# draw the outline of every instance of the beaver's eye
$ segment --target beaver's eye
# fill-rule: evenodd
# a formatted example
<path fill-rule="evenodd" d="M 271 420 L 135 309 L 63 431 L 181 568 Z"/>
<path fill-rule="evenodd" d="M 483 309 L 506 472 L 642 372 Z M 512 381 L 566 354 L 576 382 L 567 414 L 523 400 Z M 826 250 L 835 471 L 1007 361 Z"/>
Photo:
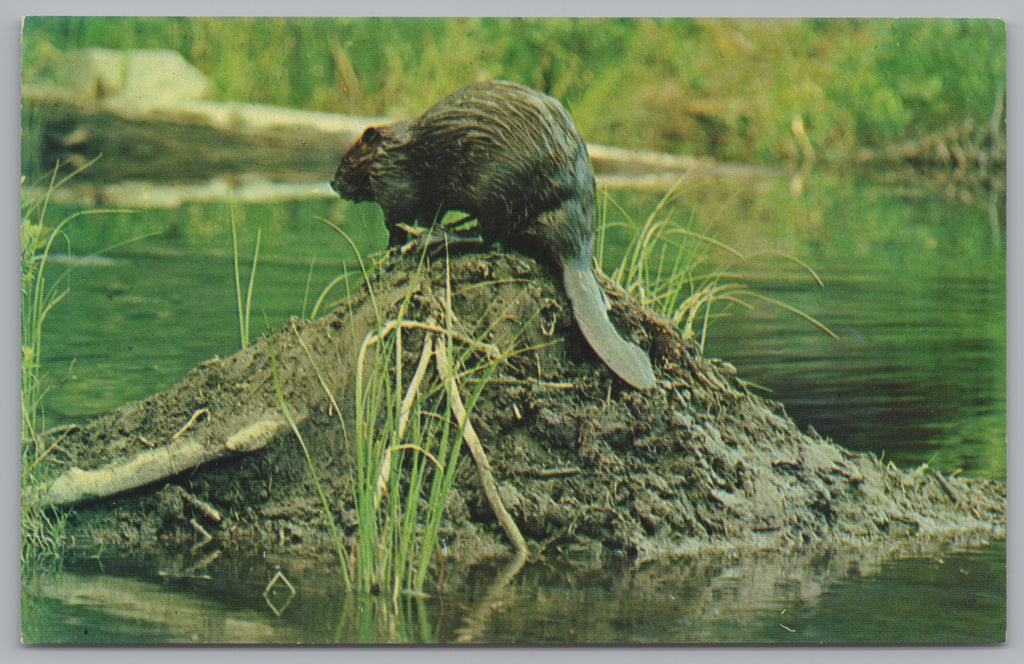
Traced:
<path fill-rule="evenodd" d="M 364 143 L 372 143 L 376 141 L 379 137 L 379 133 L 376 127 L 367 127 L 364 131 L 360 140 Z"/>

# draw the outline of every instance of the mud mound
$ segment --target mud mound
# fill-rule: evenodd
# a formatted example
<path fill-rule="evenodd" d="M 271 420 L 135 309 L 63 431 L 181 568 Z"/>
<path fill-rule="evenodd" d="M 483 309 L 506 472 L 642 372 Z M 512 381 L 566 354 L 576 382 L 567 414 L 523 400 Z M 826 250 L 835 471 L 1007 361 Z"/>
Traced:
<path fill-rule="evenodd" d="M 450 312 L 457 332 L 515 352 L 487 381 L 471 416 L 500 486 L 500 496 L 536 555 L 618 550 L 639 557 L 735 550 L 775 550 L 807 545 L 846 546 L 903 539 L 911 550 L 923 541 L 973 542 L 1005 536 L 1005 484 L 941 475 L 925 467 L 909 471 L 882 464 L 874 455 L 849 452 L 812 432 L 801 432 L 779 405 L 751 393 L 727 364 L 705 358 L 670 323 L 645 310 L 606 280 L 612 319 L 623 335 L 650 352 L 660 385 L 647 393 L 627 388 L 595 357 L 577 330 L 556 278 L 546 267 L 515 254 L 462 255 L 418 267 L 419 255 L 393 255 L 381 263 L 365 288 L 319 320 L 294 320 L 229 358 L 206 361 L 168 391 L 126 406 L 88 423 L 51 432 L 43 447 L 54 445 L 46 470 L 53 481 L 25 489 L 22 501 L 29 510 L 76 503 L 67 523 L 75 554 L 91 555 L 101 548 L 150 555 L 209 536 L 224 550 L 243 547 L 290 555 L 328 556 L 334 549 L 304 457 L 279 408 L 274 383 L 274 370 L 314 457 L 345 538 L 355 533 L 351 447 L 335 409 L 345 418 L 353 409 L 355 363 L 362 339 L 406 301 L 405 319 L 429 321 Z M 441 533 L 448 555 L 466 561 L 508 550 L 469 458 L 462 459 Z M 142 480 L 122 482 L 117 494 L 96 499 L 89 482 L 112 473 L 119 478 L 129 470 Z M 411 376 L 423 336 L 412 329 L 404 341 Z"/>

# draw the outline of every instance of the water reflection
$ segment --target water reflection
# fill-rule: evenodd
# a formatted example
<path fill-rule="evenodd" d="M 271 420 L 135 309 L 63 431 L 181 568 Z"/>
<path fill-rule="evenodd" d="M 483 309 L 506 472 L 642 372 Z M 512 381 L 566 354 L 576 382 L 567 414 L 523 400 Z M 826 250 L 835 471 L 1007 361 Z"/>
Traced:
<path fill-rule="evenodd" d="M 837 343 L 766 310 L 732 317 L 715 328 L 707 346 L 712 353 L 730 359 L 750 381 L 766 386 L 802 426 L 810 426 L 852 449 L 871 450 L 906 466 L 926 461 L 952 472 L 957 468 L 992 477 L 1005 477 L 1005 259 L 1002 224 L 994 237 L 990 205 L 960 203 L 940 197 L 910 196 L 872 185 L 829 199 L 818 197 L 824 208 L 806 209 L 806 202 L 791 203 L 791 210 L 813 220 L 800 238 L 784 237 L 788 230 L 764 226 L 762 240 L 791 251 L 814 266 L 827 284 L 822 291 L 801 283 L 794 269 L 748 269 L 742 277 L 756 289 L 810 313 L 841 334 Z M 752 243 L 752 223 L 740 221 L 728 230 L 739 244 Z"/>
<path fill-rule="evenodd" d="M 498 562 L 477 566 L 453 589 L 431 598 L 402 597 L 395 606 L 383 598 L 347 595 L 338 577 L 320 570 L 286 570 L 298 594 L 277 617 L 262 597 L 265 583 L 279 568 L 260 564 L 224 565 L 204 584 L 183 585 L 149 580 L 137 569 L 132 577 L 80 572 L 40 573 L 25 584 L 24 635 L 31 643 L 446 643 L 471 641 L 485 643 L 992 643 L 1005 638 L 1004 545 L 944 552 L 927 544 L 908 551 L 905 544 L 863 549 L 709 556 L 633 564 L 623 560 L 571 564 L 529 563 L 495 595 L 493 586 L 506 569 Z"/>

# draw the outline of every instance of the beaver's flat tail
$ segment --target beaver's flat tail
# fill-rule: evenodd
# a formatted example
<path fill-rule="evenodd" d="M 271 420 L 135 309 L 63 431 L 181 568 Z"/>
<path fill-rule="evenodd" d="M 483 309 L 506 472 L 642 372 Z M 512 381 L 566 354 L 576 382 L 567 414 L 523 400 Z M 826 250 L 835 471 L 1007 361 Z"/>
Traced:
<path fill-rule="evenodd" d="M 604 295 L 599 286 L 588 260 L 582 258 L 566 261 L 563 265 L 563 277 L 564 287 L 570 301 L 575 319 L 588 343 L 609 368 L 621 378 L 636 389 L 647 389 L 655 386 L 655 376 L 648 356 L 640 347 L 623 339 L 607 317 Z"/>

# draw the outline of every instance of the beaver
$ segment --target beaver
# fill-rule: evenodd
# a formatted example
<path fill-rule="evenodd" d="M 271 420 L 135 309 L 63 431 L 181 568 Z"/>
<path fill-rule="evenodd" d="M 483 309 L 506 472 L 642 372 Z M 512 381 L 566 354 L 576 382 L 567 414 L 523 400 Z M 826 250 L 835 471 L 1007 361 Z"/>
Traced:
<path fill-rule="evenodd" d="M 649 358 L 638 346 L 623 339 L 608 320 L 606 296 L 597 284 L 592 264 L 595 212 L 595 180 L 586 148 L 568 112 L 557 99 L 525 86 L 507 81 L 493 80 L 469 84 L 442 99 L 415 120 L 368 127 L 343 156 L 330 185 L 342 198 L 355 202 L 376 201 L 383 209 L 390 245 L 404 244 L 409 238 L 400 225 L 430 225 L 452 210 L 476 219 L 481 240 L 488 245 L 497 243 L 558 265 L 574 318 L 590 346 L 612 371 L 636 389 L 650 389 L 656 382 Z"/>

